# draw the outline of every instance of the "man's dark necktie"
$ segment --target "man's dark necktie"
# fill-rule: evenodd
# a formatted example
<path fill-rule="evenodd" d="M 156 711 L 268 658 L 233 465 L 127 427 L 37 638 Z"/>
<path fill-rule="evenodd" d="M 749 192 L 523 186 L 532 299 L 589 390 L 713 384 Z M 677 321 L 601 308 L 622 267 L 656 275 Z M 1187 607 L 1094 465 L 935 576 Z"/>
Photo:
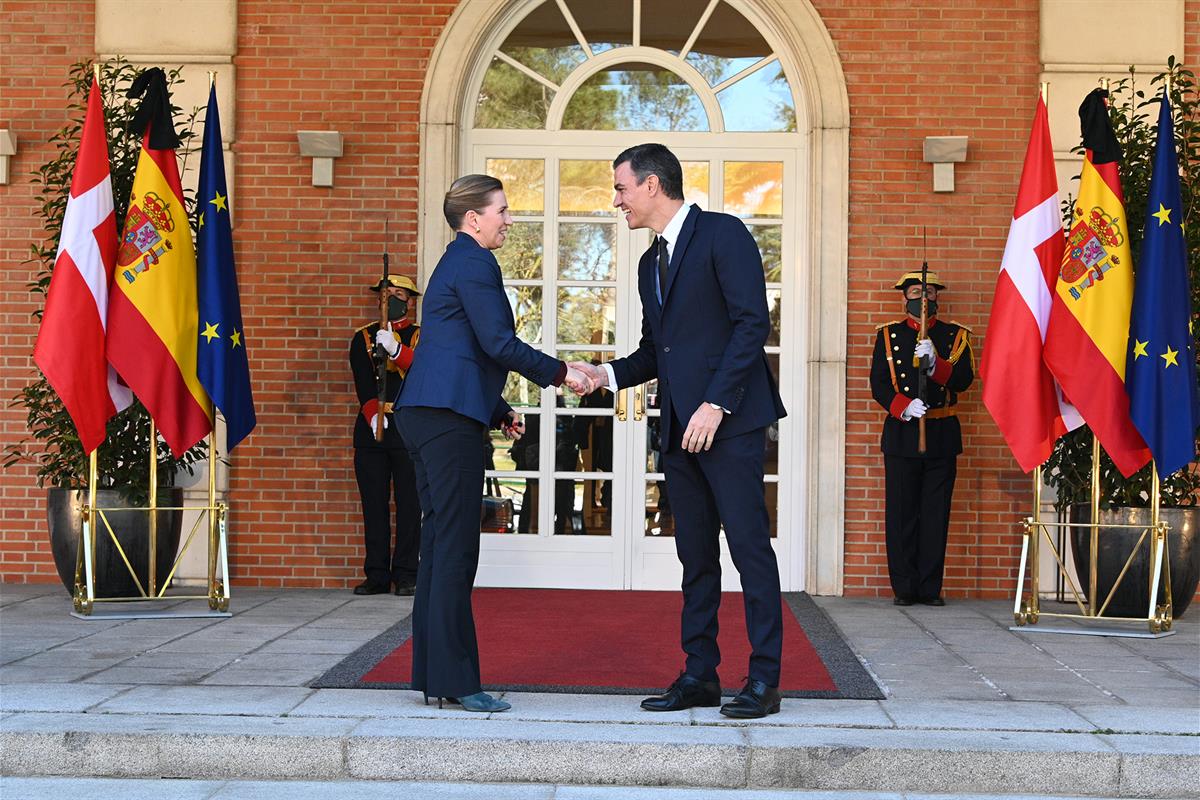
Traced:
<path fill-rule="evenodd" d="M 670 257 L 668 247 L 667 240 L 661 235 L 657 237 L 658 247 L 658 267 L 659 287 L 660 303 L 665 299 L 666 288 Z"/>

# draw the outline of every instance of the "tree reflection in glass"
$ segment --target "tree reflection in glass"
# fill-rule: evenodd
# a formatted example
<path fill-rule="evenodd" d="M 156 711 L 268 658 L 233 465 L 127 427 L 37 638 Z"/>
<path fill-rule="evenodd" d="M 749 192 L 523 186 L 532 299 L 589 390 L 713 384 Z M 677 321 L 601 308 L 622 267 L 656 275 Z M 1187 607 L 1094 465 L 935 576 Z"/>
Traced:
<path fill-rule="evenodd" d="M 504 246 L 492 252 L 500 264 L 502 274 L 505 279 L 523 280 L 541 278 L 544 254 L 543 235 L 543 222 L 518 222 L 509 228 Z"/>
<path fill-rule="evenodd" d="M 779 162 L 761 162 L 729 161 L 724 163 L 724 211 L 740 217 L 775 218 L 782 217 L 783 164 Z"/>
<path fill-rule="evenodd" d="M 616 277 L 615 245 L 616 231 L 614 223 L 560 223 L 558 251 L 559 261 L 559 277 L 565 280 L 582 280 L 613 281 Z"/>
<path fill-rule="evenodd" d="M 490 158 L 486 162 L 485 172 L 502 181 L 511 214 L 515 216 L 541 215 L 544 211 L 545 160 L 540 159 Z"/>
<path fill-rule="evenodd" d="M 558 291 L 558 332 L 557 341 L 561 344 L 600 344 L 611 345 L 615 343 L 616 289 L 611 287 L 560 287 Z"/>
<path fill-rule="evenodd" d="M 475 125 L 481 128 L 516 129 L 541 129 L 545 127 L 549 108 L 555 93 L 547 86 L 516 69 L 498 58 L 494 58 L 485 75 L 477 102 Z"/>
<path fill-rule="evenodd" d="M 591 160 L 565 159 L 559 162 L 559 213 L 563 216 L 616 216 L 616 211 L 612 204 L 613 195 L 611 162 L 607 159 Z"/>
<path fill-rule="evenodd" d="M 563 129 L 582 130 L 623 130 L 706 131 L 710 129 L 706 113 L 701 102 L 692 89 L 682 78 L 668 70 L 645 63 L 630 62 L 615 65 L 588 78 L 567 104 L 562 125 Z"/>
<path fill-rule="evenodd" d="M 782 282 L 782 227 L 778 225 L 764 225 L 752 225 L 748 227 L 758 246 L 762 258 L 765 281 L 769 284 Z"/>

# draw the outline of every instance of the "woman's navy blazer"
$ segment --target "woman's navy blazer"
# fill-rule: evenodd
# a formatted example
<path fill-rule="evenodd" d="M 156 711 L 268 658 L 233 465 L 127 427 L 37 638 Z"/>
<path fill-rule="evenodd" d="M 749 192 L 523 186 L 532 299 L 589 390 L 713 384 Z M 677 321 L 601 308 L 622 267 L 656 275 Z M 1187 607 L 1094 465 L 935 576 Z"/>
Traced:
<path fill-rule="evenodd" d="M 495 427 L 511 409 L 501 396 L 509 371 L 517 372 L 544 388 L 552 383 L 560 372 L 561 362 L 524 343 L 516 336 L 514 318 L 503 286 L 500 268 L 495 256 L 466 233 L 458 232 L 432 273 L 423 295 L 420 343 L 398 399 L 396 406 L 445 408 Z"/>

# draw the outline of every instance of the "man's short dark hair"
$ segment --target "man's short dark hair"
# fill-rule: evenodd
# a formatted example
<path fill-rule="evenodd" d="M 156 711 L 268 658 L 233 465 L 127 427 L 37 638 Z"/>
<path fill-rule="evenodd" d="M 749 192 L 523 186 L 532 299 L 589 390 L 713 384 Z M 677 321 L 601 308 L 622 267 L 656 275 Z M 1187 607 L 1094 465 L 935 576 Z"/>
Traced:
<path fill-rule="evenodd" d="M 613 162 L 614 169 L 627 161 L 640 186 L 650 174 L 656 175 L 664 194 L 670 199 L 684 200 L 682 167 L 676 156 L 664 145 L 656 143 L 647 143 L 628 148 L 615 158 Z"/>

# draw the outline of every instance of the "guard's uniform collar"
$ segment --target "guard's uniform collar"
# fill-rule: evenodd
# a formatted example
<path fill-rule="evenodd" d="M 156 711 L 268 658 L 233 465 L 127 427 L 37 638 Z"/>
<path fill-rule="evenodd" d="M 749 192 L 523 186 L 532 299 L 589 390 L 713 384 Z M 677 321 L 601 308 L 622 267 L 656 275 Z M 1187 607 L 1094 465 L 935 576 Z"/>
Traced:
<path fill-rule="evenodd" d="M 920 328 L 920 323 L 919 319 L 914 319 L 910 316 L 906 316 L 905 321 L 908 326 L 914 330 L 919 332 Z M 937 320 L 936 316 L 927 316 L 926 321 L 926 325 L 927 331 L 933 327 L 936 324 Z"/>

